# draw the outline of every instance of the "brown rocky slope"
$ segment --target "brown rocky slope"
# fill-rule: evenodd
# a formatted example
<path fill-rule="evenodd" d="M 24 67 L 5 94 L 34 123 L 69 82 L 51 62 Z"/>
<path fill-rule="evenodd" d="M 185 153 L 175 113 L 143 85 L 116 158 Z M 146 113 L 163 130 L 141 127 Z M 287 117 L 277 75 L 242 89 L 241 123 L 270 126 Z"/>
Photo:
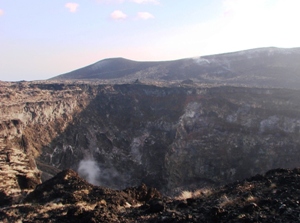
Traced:
<path fill-rule="evenodd" d="M 105 222 L 219 222 L 300 222 L 300 170 L 275 169 L 268 172 L 264 175 L 257 175 L 250 178 L 213 189 L 204 189 L 192 192 L 183 192 L 181 196 L 175 199 L 163 196 L 155 189 L 143 185 L 118 191 L 91 185 L 79 177 L 77 173 L 71 170 L 66 170 L 40 185 L 21 202 L 11 206 L 0 206 L 0 221 L 6 222 Z"/>

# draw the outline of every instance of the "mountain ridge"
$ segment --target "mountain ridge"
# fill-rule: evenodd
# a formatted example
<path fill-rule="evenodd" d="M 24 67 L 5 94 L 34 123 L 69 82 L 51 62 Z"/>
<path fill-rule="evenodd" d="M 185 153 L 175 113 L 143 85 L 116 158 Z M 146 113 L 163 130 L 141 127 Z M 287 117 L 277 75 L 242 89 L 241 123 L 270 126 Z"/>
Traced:
<path fill-rule="evenodd" d="M 196 83 L 230 85 L 256 87 L 300 88 L 300 76 L 298 75 L 300 71 L 300 48 L 283 48 L 267 47 L 234 52 L 174 60 L 166 61 L 136 61 L 123 58 L 110 58 L 102 60 L 82 68 L 51 78 L 51 80 L 90 80 L 107 81 L 110 83 L 129 83 L 137 80 L 147 83 L 153 83 L 158 81 L 165 82 L 181 82 L 187 80 L 191 80 Z"/>

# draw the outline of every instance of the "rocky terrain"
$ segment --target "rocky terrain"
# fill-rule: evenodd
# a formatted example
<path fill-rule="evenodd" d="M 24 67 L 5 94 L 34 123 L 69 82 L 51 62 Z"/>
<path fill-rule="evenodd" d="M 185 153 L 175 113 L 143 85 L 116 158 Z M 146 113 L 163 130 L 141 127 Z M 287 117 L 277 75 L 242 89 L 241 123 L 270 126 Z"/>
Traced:
<path fill-rule="evenodd" d="M 27 195 L 20 203 L 9 206 L 0 206 L 0 221 L 6 222 L 84 222 L 206 222 L 300 222 L 300 169 L 289 170 L 285 169 L 270 170 L 264 175 L 257 175 L 250 178 L 213 189 L 207 188 L 195 191 L 185 191 L 178 197 L 174 199 L 163 196 L 154 188 L 149 188 L 145 185 L 128 188 L 124 190 L 113 190 L 106 188 L 92 185 L 80 178 L 76 172 L 70 170 L 66 170 L 60 173 L 53 178 L 36 187 L 36 189 Z"/>
<path fill-rule="evenodd" d="M 264 221 L 269 222 L 286 218 L 297 223 L 298 209 L 298 169 L 286 170 L 277 168 L 293 169 L 299 167 L 300 153 L 300 112 L 299 49 L 287 49 L 267 48 L 207 57 L 165 62 L 136 62 L 117 59 L 103 61 L 48 81 L 20 82 L 0 82 L 0 204 L 3 221 L 9 222 L 27 219 L 22 222 L 67 222 L 66 217 L 74 216 L 89 221 L 136 222 L 176 221 L 207 222 L 234 219 L 247 222 Z M 270 169 L 278 169 L 261 176 Z M 269 217 L 273 213 L 275 220 Z M 186 200 L 185 196 L 194 197 Z"/>
<path fill-rule="evenodd" d="M 37 184 L 41 183 L 42 176 L 46 175 L 47 179 L 47 173 L 43 173 L 38 169 L 36 159 L 41 152 L 42 146 L 49 143 L 57 133 L 64 131 L 63 130 L 73 118 L 73 115 L 81 110 L 88 102 L 88 98 L 92 97 L 92 93 L 85 97 L 81 90 L 75 86 L 69 86 L 67 90 L 64 90 L 63 84 L 50 85 L 42 85 L 23 82 L 16 83 L 0 82 L 0 105 L 1 109 L 0 126 L 0 181 L 1 179 L 0 191 L 5 193 L 8 197 L 7 200 L 17 201 L 28 190 L 34 188 Z M 49 167 L 48 170 L 52 175 L 60 172 L 54 167 Z M 78 100 L 73 99 L 80 96 Z"/>
<path fill-rule="evenodd" d="M 276 168 L 293 168 L 299 166 L 300 97 L 299 90 L 268 88 L 256 88 L 221 86 L 198 86 L 185 84 L 166 86 L 158 86 L 142 84 L 123 84 L 119 85 L 72 83 L 20 82 L 1 85 L 1 126 L 0 131 L 1 149 L 1 181 L 6 182 L 11 181 L 12 189 L 30 189 L 40 182 L 49 179 L 61 170 L 69 168 L 78 171 L 80 175 L 93 184 L 118 189 L 139 185 L 143 183 L 156 188 L 164 194 L 175 195 L 186 189 L 192 190 L 206 186 L 212 187 L 244 178 Z M 8 190 L 4 184 L 2 190 Z"/>
<path fill-rule="evenodd" d="M 93 64 L 71 72 L 52 78 L 52 80 L 99 80 L 106 81 L 110 83 L 126 83 L 134 81 L 137 79 L 143 82 L 154 83 L 158 81 L 163 81 L 168 82 L 189 80 L 197 83 L 220 84 L 254 87 L 263 87 L 300 88 L 300 79 L 299 75 L 300 67 L 300 48 L 293 48 L 289 49 L 281 48 L 270 47 L 266 48 L 262 48 L 222 54 L 183 59 L 172 61 L 142 62 L 134 61 L 122 58 L 114 58 L 102 60 Z"/>

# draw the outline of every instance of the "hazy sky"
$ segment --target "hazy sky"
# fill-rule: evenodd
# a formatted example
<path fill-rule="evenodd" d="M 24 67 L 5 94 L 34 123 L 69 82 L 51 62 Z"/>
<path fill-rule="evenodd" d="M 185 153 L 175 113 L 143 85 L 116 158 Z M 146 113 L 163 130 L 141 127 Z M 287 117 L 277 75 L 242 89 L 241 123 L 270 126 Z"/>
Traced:
<path fill-rule="evenodd" d="M 46 79 L 82 67 L 106 58 L 115 57 L 123 57 L 135 60 L 169 60 L 213 54 L 267 46 L 286 47 L 300 47 L 300 31 L 299 27 L 300 15 L 300 0 L 73 0 L 0 0 L 0 80 L 12 81 L 21 80 L 33 80 Z"/>

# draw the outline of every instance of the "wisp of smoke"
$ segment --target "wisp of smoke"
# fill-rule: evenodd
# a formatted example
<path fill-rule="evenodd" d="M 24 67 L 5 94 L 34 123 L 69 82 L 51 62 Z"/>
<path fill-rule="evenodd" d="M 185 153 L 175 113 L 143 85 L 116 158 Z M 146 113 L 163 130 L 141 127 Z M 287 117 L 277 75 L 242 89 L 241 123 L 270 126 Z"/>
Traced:
<path fill-rule="evenodd" d="M 98 178 L 100 174 L 100 169 L 98 166 L 96 161 L 92 160 L 81 160 L 79 164 L 78 171 L 79 175 L 85 179 L 90 183 L 94 185 L 99 185 Z"/>

